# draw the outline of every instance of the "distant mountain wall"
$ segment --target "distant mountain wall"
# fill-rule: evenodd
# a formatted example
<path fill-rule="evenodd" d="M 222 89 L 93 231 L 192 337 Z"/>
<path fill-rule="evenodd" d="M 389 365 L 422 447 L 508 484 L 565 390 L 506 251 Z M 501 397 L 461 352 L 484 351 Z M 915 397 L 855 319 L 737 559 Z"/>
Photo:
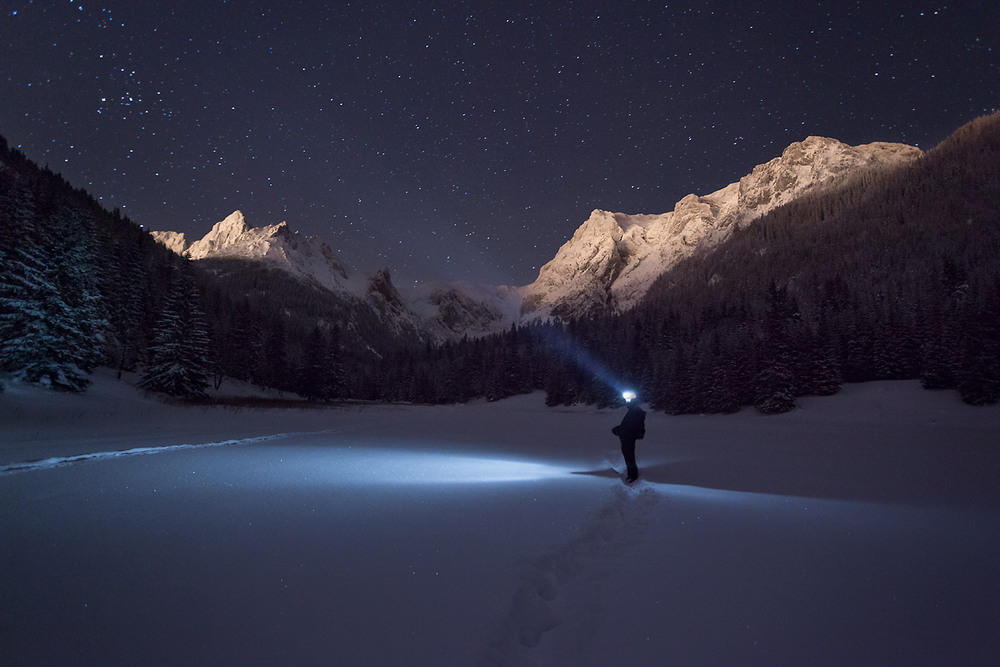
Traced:
<path fill-rule="evenodd" d="M 645 295 L 655 280 L 681 260 L 725 241 L 734 230 L 795 199 L 863 171 L 891 168 L 917 160 L 922 153 L 917 147 L 881 142 L 852 147 L 833 139 L 810 137 L 787 147 L 781 156 L 754 168 L 750 174 L 707 196 L 689 195 L 679 200 L 672 211 L 656 215 L 632 215 L 596 210 L 540 271 L 537 280 L 525 288 L 521 311 L 524 319 L 550 315 L 563 318 L 608 314 L 634 307 Z"/>

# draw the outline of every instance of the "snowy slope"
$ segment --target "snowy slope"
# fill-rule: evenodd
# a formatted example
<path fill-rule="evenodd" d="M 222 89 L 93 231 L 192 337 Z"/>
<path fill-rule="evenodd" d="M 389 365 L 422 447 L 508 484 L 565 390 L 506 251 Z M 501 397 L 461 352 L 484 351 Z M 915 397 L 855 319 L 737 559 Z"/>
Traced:
<path fill-rule="evenodd" d="M 836 397 L 804 399 L 800 410 L 771 418 L 748 411 L 729 416 L 679 417 L 651 414 L 638 453 L 642 482 L 626 488 L 613 470 L 620 456 L 609 430 L 621 412 L 586 408 L 546 409 L 540 394 L 461 406 L 358 406 L 305 410 L 244 410 L 176 407 L 152 400 L 102 374 L 88 394 L 66 395 L 14 384 L 0 398 L 0 588 L 7 613 L 0 615 L 5 664 L 504 665 L 745 665 L 992 664 L 1000 647 L 1000 502 L 999 409 L 965 407 L 953 393 L 923 392 L 915 381 L 849 385 Z M 163 449 L 112 455 L 139 445 Z"/>
<path fill-rule="evenodd" d="M 328 245 L 318 236 L 305 237 L 291 230 L 286 222 L 258 227 L 250 227 L 241 211 L 237 210 L 215 225 L 203 238 L 188 244 L 183 234 L 172 232 L 151 232 L 154 238 L 170 249 L 193 260 L 212 258 L 242 259 L 262 262 L 306 280 L 313 281 L 332 291 L 356 294 L 364 290 L 364 280 L 350 279 L 347 269 Z"/>
<path fill-rule="evenodd" d="M 740 180 L 706 196 L 688 195 L 679 201 L 671 212 L 657 215 L 632 215 L 596 210 L 559 250 L 553 259 L 542 267 L 535 282 L 525 287 L 522 312 L 525 317 L 553 315 L 565 317 L 612 312 L 634 306 L 645 294 L 655 279 L 679 261 L 699 249 L 713 246 L 725 240 L 736 226 L 746 224 L 770 211 L 845 174 L 868 168 L 890 167 L 912 161 L 921 155 L 920 149 L 902 144 L 875 143 L 852 147 L 833 139 L 809 137 L 786 148 L 781 156 L 755 168 Z"/>

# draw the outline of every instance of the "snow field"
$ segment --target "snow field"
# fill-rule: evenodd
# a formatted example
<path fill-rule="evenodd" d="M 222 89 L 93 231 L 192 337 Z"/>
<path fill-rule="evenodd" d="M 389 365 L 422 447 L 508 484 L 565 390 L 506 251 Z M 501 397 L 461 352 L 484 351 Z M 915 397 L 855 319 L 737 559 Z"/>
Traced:
<path fill-rule="evenodd" d="M 987 664 L 1000 648 L 995 629 L 1000 618 L 1000 460 L 996 439 L 1000 410 L 968 408 L 950 394 L 924 392 L 911 382 L 849 386 L 837 397 L 805 400 L 803 409 L 783 416 L 673 417 L 651 413 L 637 452 L 643 479 L 627 488 L 610 468 L 621 464 L 611 429 L 621 412 L 586 408 L 545 409 L 541 395 L 457 407 L 374 406 L 321 410 L 243 410 L 175 407 L 146 398 L 104 376 L 87 396 L 67 396 L 14 386 L 0 400 L 0 527 L 6 539 L 0 553 L 0 634 L 5 640 L 3 664 L 592 665 Z"/>

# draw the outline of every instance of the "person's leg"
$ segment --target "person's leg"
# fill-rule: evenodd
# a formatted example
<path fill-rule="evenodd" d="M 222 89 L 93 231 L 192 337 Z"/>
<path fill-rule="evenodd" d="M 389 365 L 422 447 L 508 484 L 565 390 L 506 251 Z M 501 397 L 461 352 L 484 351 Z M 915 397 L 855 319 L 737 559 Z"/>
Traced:
<path fill-rule="evenodd" d="M 624 460 L 626 464 L 627 472 L 626 476 L 628 481 L 633 481 L 638 478 L 638 470 L 635 457 L 635 439 L 621 438 L 621 447 Z"/>

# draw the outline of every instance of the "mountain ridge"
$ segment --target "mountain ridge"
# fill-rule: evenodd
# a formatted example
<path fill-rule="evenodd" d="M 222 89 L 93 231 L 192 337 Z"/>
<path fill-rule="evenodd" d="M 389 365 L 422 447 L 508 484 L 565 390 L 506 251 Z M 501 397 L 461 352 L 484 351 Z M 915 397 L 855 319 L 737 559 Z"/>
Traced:
<path fill-rule="evenodd" d="M 924 152 L 906 144 L 879 142 L 851 146 L 832 138 L 809 136 L 786 147 L 779 156 L 755 167 L 740 179 L 706 195 L 689 194 L 678 200 L 669 212 L 657 214 L 629 214 L 595 209 L 541 269 L 535 281 L 522 287 L 472 285 L 468 283 L 444 283 L 400 291 L 392 284 L 387 267 L 366 278 L 350 270 L 320 237 L 299 235 L 284 222 L 252 228 L 238 209 L 219 222 L 203 237 L 190 243 L 183 234 L 168 231 L 152 232 L 153 237 L 166 247 L 194 261 L 224 257 L 264 263 L 344 297 L 366 302 L 380 310 L 388 327 L 418 330 L 426 340 L 439 341 L 485 335 L 536 319 L 565 319 L 608 314 L 633 308 L 645 297 L 656 280 L 681 260 L 722 243 L 736 229 L 804 195 L 868 171 L 888 169 L 915 161 Z"/>
<path fill-rule="evenodd" d="M 688 194 L 677 202 L 672 211 L 655 215 L 615 213 L 596 209 L 549 262 L 543 265 L 535 282 L 525 287 L 521 317 L 554 316 L 562 319 L 613 313 L 633 307 L 645 296 L 654 281 L 678 261 L 701 249 L 712 247 L 727 239 L 735 227 L 748 224 L 766 213 L 849 174 L 872 169 L 891 168 L 918 159 L 923 153 L 917 147 L 883 142 L 851 146 L 833 139 L 811 136 L 786 148 L 779 157 L 758 166 L 741 179 L 707 195 Z"/>
<path fill-rule="evenodd" d="M 389 331 L 413 333 L 420 339 L 432 342 L 461 338 L 466 335 L 486 335 L 504 329 L 514 321 L 520 299 L 517 289 L 460 283 L 439 284 L 401 290 L 392 281 L 390 268 L 382 267 L 369 277 L 348 268 L 320 236 L 305 236 L 291 229 L 286 221 L 254 228 L 248 223 L 242 211 L 236 210 L 214 225 L 203 238 L 190 242 L 182 233 L 167 231 L 150 232 L 154 239 L 173 252 L 196 262 L 229 261 L 228 271 L 232 270 L 233 262 L 259 263 L 325 290 L 350 307 L 366 307 L 375 311 Z"/>
<path fill-rule="evenodd" d="M 99 362 L 121 372 L 148 369 L 154 356 L 171 352 L 182 369 L 210 370 L 216 387 L 228 377 L 297 393 L 311 400 L 339 399 L 444 402 L 497 398 L 544 388 L 549 406 L 579 402 L 613 405 L 619 381 L 640 388 L 652 408 L 675 412 L 729 412 L 751 404 L 768 413 L 793 409 L 795 396 L 836 392 L 841 383 L 918 377 L 927 389 L 956 389 L 965 402 L 981 405 L 1000 401 L 1000 217 L 1000 112 L 968 121 L 922 157 L 896 167 L 879 158 L 846 168 L 746 224 L 732 223 L 729 239 L 700 249 L 697 223 L 670 227 L 687 258 L 661 275 L 636 308 L 596 318 L 532 319 L 483 339 L 470 332 L 476 323 L 521 315 L 483 307 L 499 295 L 513 303 L 522 288 L 421 285 L 426 302 L 455 343 L 433 346 L 423 330 L 396 328 L 400 300 L 387 270 L 361 281 L 370 301 L 341 300 L 329 290 L 286 269 L 291 256 L 259 247 L 256 258 L 212 257 L 184 262 L 143 228 L 30 160 L 0 139 L 0 281 L 5 341 L 20 335 L 26 345 L 4 347 L 0 367 L 7 375 L 65 390 L 82 391 L 87 381 L 64 383 Z M 604 276 L 603 290 L 637 270 L 638 242 L 656 238 L 658 216 L 599 212 L 581 236 L 610 236 L 619 260 Z M 769 206 L 795 190 L 787 185 L 800 173 L 799 186 L 815 181 L 814 163 L 803 152 L 787 162 L 797 173 L 761 169 L 755 182 L 771 184 L 771 192 L 743 183 L 744 203 Z M 723 218 L 726 197 L 739 203 L 740 186 L 731 184 L 720 197 L 689 195 L 675 205 L 689 223 Z M 187 345 L 166 347 L 160 332 L 181 321 L 201 335 Z M 286 225 L 269 225 L 256 234 L 288 251 L 295 235 Z M 218 228 L 213 253 L 250 228 L 235 218 Z M 162 235 L 161 240 L 184 253 L 191 246 L 182 235 Z M 91 334 L 64 325 L 79 321 Z M 198 347 L 207 335 L 211 349 Z"/>

